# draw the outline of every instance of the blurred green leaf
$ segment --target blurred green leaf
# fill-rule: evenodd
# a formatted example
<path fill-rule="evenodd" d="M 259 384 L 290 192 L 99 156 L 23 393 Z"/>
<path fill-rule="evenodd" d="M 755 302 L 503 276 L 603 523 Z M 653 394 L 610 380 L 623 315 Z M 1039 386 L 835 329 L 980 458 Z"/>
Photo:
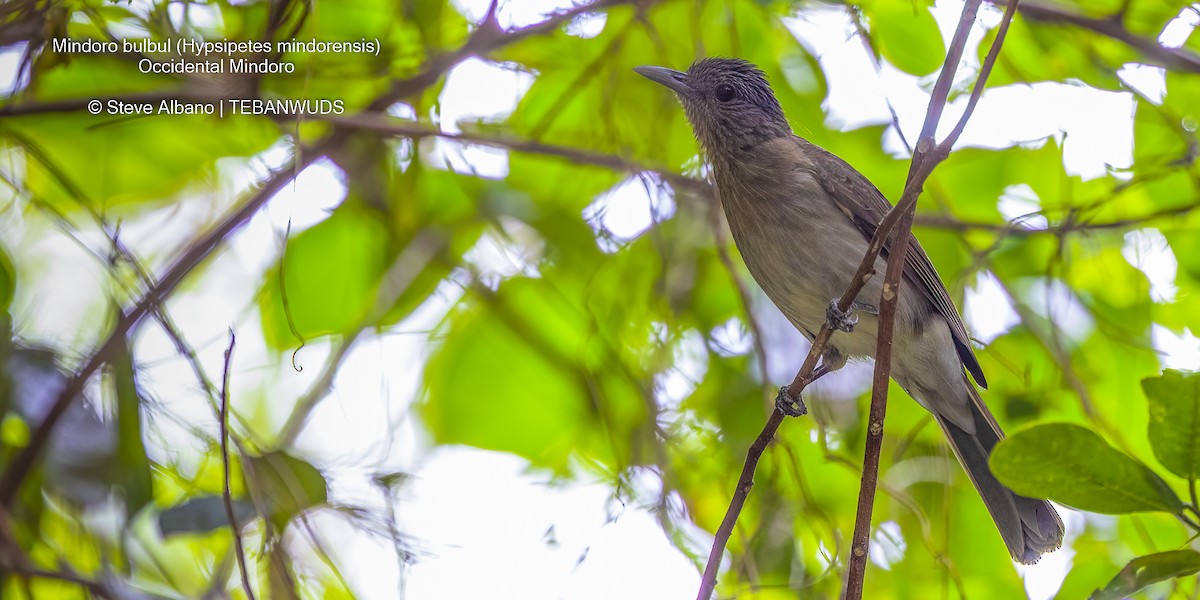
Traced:
<path fill-rule="evenodd" d="M 1018 493 L 1035 498 L 1046 498 L 1083 510 L 1111 514 L 1151 511 L 1179 512 L 1183 505 L 1168 485 L 1146 466 L 1109 445 L 1093 431 L 1077 424 L 1053 423 L 1034 426 L 1016 433 L 996 446 L 990 458 L 991 469 L 1000 481 Z"/>
<path fill-rule="evenodd" d="M 230 526 L 223 498 L 216 496 L 200 496 L 189 499 L 181 504 L 163 510 L 158 517 L 159 528 L 164 536 L 182 533 L 206 533 Z M 244 499 L 233 499 L 232 503 L 235 519 L 240 526 L 249 522 L 257 515 L 253 503 Z"/>
<path fill-rule="evenodd" d="M 504 282 L 494 298 L 485 292 L 481 303 L 456 315 L 444 343 L 430 360 L 425 374 L 429 393 L 421 409 L 426 424 L 440 444 L 464 443 L 482 448 L 516 453 L 542 466 L 564 471 L 573 452 L 579 451 L 611 461 L 613 452 L 598 411 L 614 397 L 592 397 L 602 391 L 588 386 L 585 364 L 590 360 L 588 329 L 582 308 L 545 280 L 515 279 Z M 536 391 L 529 387 L 535 381 Z"/>
<path fill-rule="evenodd" d="M 863 12 L 868 17 L 870 32 L 878 50 L 887 61 L 901 70 L 918 76 L 931 74 L 941 66 L 945 56 L 945 46 L 937 24 L 924 2 L 903 2 L 883 0 L 863 4 Z"/>
<path fill-rule="evenodd" d="M 132 353 L 125 343 L 118 349 L 116 358 L 111 364 L 116 403 L 117 446 L 116 451 L 116 472 L 119 485 L 123 488 L 126 514 L 130 517 L 152 500 L 151 466 L 143 439 L 141 399 L 136 380 Z"/>
<path fill-rule="evenodd" d="M 17 280 L 15 267 L 7 252 L 0 245 L 0 313 L 7 313 L 10 304 L 14 296 L 16 287 Z M 0 331 L 0 335 L 7 337 L 7 331 Z"/>
<path fill-rule="evenodd" d="M 1192 550 L 1177 550 L 1148 555 L 1133 559 L 1112 579 L 1104 589 L 1098 590 L 1091 596 L 1091 600 L 1116 600 L 1128 597 L 1147 585 L 1174 578 L 1187 576 L 1200 572 L 1200 554 Z"/>
<path fill-rule="evenodd" d="M 2 133 L 11 133 L 27 151 L 24 183 L 33 197 L 64 213 L 76 213 L 83 207 L 103 213 L 115 206 L 147 202 L 160 204 L 216 175 L 216 163 L 219 158 L 249 156 L 267 149 L 279 137 L 271 122 L 250 117 L 219 119 L 215 116 L 157 115 L 133 119 L 66 113 L 49 117 L 41 116 L 8 118 L 0 129 Z M 128 64 L 123 69 L 140 75 Z"/>
<path fill-rule="evenodd" d="M 1136 61 L 1138 55 L 1127 45 L 1114 39 L 1072 27 L 1066 27 L 1055 21 L 1036 21 L 1026 18 L 1018 11 L 1005 38 L 1003 50 L 994 70 L 988 80 L 988 87 L 1044 81 L 1065 81 L 1076 79 L 1099 89 L 1119 90 L 1123 87 L 1115 72 L 1126 63 Z M 977 56 L 981 62 L 989 50 L 999 28 L 992 28 L 983 38 L 977 49 Z"/>
<path fill-rule="evenodd" d="M 272 346 L 280 349 L 298 346 L 298 341 L 289 328 L 288 315 L 302 338 L 309 339 L 321 335 L 347 333 L 361 324 L 374 300 L 376 288 L 385 268 L 389 238 L 387 230 L 377 214 L 357 203 L 344 203 L 329 218 L 294 236 L 287 244 L 282 267 L 282 285 L 278 266 L 266 276 L 260 302 L 265 337 Z"/>
<path fill-rule="evenodd" d="M 1166 370 L 1160 377 L 1143 379 L 1142 386 L 1148 399 L 1149 411 L 1149 440 L 1160 463 L 1174 474 L 1189 480 L 1194 480 L 1200 476 L 1200 373 Z"/>
<path fill-rule="evenodd" d="M 280 533 L 288 522 L 304 510 L 326 502 L 328 493 L 326 480 L 319 470 L 306 461 L 281 452 L 273 452 L 255 457 L 247 457 L 244 464 L 247 486 L 256 489 L 254 493 L 264 501 L 268 512 L 266 516 Z"/>

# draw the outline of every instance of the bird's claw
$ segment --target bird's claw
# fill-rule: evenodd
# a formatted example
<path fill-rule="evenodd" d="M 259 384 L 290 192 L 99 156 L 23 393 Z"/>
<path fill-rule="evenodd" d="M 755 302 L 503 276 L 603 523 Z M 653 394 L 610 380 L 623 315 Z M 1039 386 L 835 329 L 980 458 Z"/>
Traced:
<path fill-rule="evenodd" d="M 838 302 L 835 298 L 828 306 L 826 314 L 827 320 L 832 329 L 849 333 L 853 331 L 854 327 L 858 322 L 858 316 L 853 313 L 853 305 L 850 311 L 841 311 L 838 307 Z"/>
<path fill-rule="evenodd" d="M 789 391 L 789 386 L 785 385 L 780 388 L 775 403 L 776 409 L 786 416 L 797 417 L 807 414 L 807 408 L 799 394 L 793 399 Z"/>

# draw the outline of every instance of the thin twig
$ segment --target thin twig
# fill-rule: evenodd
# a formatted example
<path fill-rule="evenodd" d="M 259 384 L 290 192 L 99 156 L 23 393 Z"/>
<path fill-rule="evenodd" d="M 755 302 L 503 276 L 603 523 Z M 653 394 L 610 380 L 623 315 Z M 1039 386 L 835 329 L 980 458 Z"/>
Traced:
<path fill-rule="evenodd" d="M 1200 501 L 1198 501 L 1197 484 L 1197 478 L 1193 473 L 1193 476 L 1189 478 L 1188 485 L 1190 497 L 1192 503 L 1190 507 L 1193 513 L 1200 517 Z"/>
<path fill-rule="evenodd" d="M 224 361 L 220 399 L 220 419 L 219 423 L 220 445 L 223 469 L 223 497 L 226 514 L 234 539 L 235 552 L 239 567 L 243 589 L 250 600 L 256 599 L 252 590 L 247 567 L 244 548 L 240 532 L 240 527 L 234 511 L 232 499 L 229 449 L 228 445 L 229 439 L 228 423 L 229 405 L 229 387 L 232 355 L 236 341 L 235 334 L 231 327 L 229 331 L 229 344 L 224 354 Z"/>
<path fill-rule="evenodd" d="M 924 183 L 936 165 L 946 158 L 973 112 L 1001 47 L 1017 5 L 1017 0 L 1010 3 L 982 66 L 966 109 L 949 136 L 939 144 L 934 144 L 934 138 L 952 81 L 981 1 L 973 0 L 966 3 L 932 95 L 901 200 L 890 213 L 902 212 L 893 234 L 881 296 L 874 372 L 863 467 L 844 597 L 848 600 L 862 599 L 867 556 L 869 551 L 871 522 L 881 453 L 890 376 L 893 330 L 900 289 L 900 280 L 911 237 L 911 229 L 916 203 Z"/>
<path fill-rule="evenodd" d="M 852 9 L 848 11 L 857 36 L 861 41 L 868 57 L 872 64 L 876 77 L 882 81 L 882 66 L 879 59 L 880 53 L 876 47 L 863 21 L 861 11 Z M 893 104 L 888 96 L 884 94 L 884 100 L 889 112 L 893 127 L 906 150 L 911 154 L 913 150 L 912 146 L 904 134 L 898 115 Z"/>

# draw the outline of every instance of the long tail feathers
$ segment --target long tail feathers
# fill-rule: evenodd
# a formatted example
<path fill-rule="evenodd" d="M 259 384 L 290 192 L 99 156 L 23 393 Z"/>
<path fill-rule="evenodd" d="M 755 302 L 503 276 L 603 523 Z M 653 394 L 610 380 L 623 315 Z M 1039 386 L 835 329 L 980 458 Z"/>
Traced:
<path fill-rule="evenodd" d="M 954 451 L 987 507 L 1013 559 L 1023 564 L 1035 564 L 1043 553 L 1053 551 L 1061 546 L 1065 528 L 1060 517 L 1048 501 L 1034 499 L 1018 495 L 999 482 L 989 470 L 988 457 L 992 449 L 1003 437 L 1001 430 L 972 387 L 972 403 L 976 433 L 969 433 L 943 418 L 938 419 Z"/>

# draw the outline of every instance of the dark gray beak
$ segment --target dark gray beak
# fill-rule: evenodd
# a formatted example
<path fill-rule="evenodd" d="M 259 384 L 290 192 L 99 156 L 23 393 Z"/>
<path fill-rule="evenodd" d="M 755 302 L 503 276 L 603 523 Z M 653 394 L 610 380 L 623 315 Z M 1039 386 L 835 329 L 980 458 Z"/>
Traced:
<path fill-rule="evenodd" d="M 686 73 L 663 67 L 653 66 L 640 66 L 633 69 L 637 73 L 672 90 L 681 95 L 686 95 L 692 93 L 693 89 L 687 83 L 688 77 Z"/>

